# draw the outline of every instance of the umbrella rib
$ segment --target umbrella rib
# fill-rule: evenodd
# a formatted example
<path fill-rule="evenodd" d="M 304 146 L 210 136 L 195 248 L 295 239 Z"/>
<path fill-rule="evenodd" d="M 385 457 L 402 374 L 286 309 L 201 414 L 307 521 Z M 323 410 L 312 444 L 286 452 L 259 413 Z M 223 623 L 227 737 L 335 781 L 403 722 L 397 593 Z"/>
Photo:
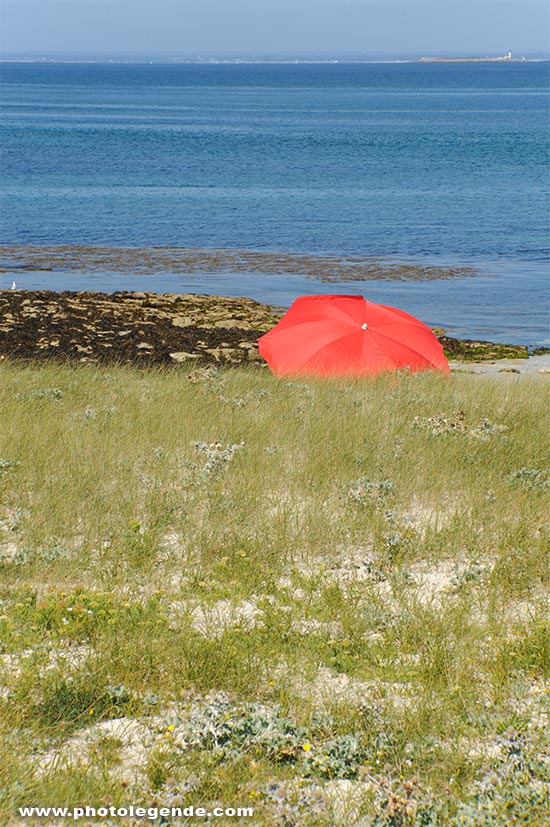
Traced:
<path fill-rule="evenodd" d="M 349 325 L 339 324 L 339 335 L 335 335 L 333 331 L 334 327 L 334 322 L 330 323 L 327 331 L 324 338 L 326 340 L 319 346 L 315 340 L 315 336 L 309 336 L 305 329 L 317 328 L 318 324 L 327 325 L 327 320 L 323 320 L 319 323 L 310 321 L 299 322 L 284 330 L 277 332 L 275 328 L 265 335 L 265 339 L 266 345 L 270 338 L 275 342 L 286 342 L 288 348 L 288 336 L 294 337 L 297 329 L 301 329 L 300 336 L 303 342 L 308 343 L 306 349 L 306 353 L 301 355 L 300 361 L 302 365 L 307 363 L 321 349 L 347 336 L 352 335 L 356 331 L 351 331 Z"/>
<path fill-rule="evenodd" d="M 322 314 L 320 318 L 308 319 L 303 321 L 293 322 L 293 326 L 296 325 L 305 324 L 313 322 L 320 322 L 324 321 L 328 322 L 337 323 L 331 316 L 336 315 L 342 317 L 341 324 L 357 324 L 357 320 L 350 314 L 342 308 L 332 306 L 329 308 L 325 308 L 325 314 Z"/>
<path fill-rule="evenodd" d="M 372 333 L 379 336 L 400 346 L 404 348 L 422 359 L 431 365 L 432 361 L 417 350 L 405 343 L 401 341 L 390 336 L 387 336 L 382 333 L 379 333 L 378 330 L 371 330 Z M 398 364 L 392 359 L 396 365 Z"/>
<path fill-rule="evenodd" d="M 302 363 L 302 367 L 307 366 L 308 362 L 317 358 L 320 352 L 326 348 L 330 348 L 337 342 L 345 338 L 358 335 L 358 332 L 354 331 L 348 331 L 336 337 L 322 347 L 311 355 Z"/>
<path fill-rule="evenodd" d="M 365 345 L 370 338 L 370 343 L 367 345 L 366 350 L 373 349 L 377 351 L 379 355 L 388 360 L 397 368 L 399 365 L 395 358 L 385 352 L 378 342 L 376 342 L 374 338 L 364 335 L 361 350 L 361 356 L 363 356 L 365 352 Z M 316 358 L 323 349 L 330 347 L 335 343 L 350 336 L 359 335 L 359 332 L 348 332 L 337 337 L 318 351 L 310 356 L 302 363 L 302 367 L 306 367 L 310 361 Z"/>
<path fill-rule="evenodd" d="M 374 337 L 376 330 L 370 329 L 370 348 L 377 350 L 380 356 L 381 355 L 393 363 L 394 367 L 398 367 L 397 361 L 390 355 L 386 353 Z M 363 344 L 363 352 L 368 348 L 367 344 L 367 337 L 366 335 Z"/>

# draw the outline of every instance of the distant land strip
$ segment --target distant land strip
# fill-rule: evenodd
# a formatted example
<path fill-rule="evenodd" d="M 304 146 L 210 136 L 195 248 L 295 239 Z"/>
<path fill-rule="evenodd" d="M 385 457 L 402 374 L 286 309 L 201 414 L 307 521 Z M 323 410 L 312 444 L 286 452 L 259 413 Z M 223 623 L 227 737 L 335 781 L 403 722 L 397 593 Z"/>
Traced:
<path fill-rule="evenodd" d="M 550 58 L 546 55 L 514 57 L 502 56 L 469 57 L 465 56 L 389 57 L 348 56 L 332 57 L 288 57 L 263 56 L 225 57 L 176 56 L 170 55 L 134 56 L 130 57 L 118 56 L 49 56 L 9 55 L 5 53 L 0 59 L 0 63 L 27 64 L 86 64 L 131 65 L 151 64 L 162 65 L 318 65 L 404 64 L 416 64 L 430 62 L 468 62 L 473 63 L 500 62 L 511 63 L 528 62 L 532 63 L 548 62 Z"/>
<path fill-rule="evenodd" d="M 230 248 L 160 247 L 117 247 L 78 245 L 56 246 L 0 245 L 0 272 L 7 273 L 41 271 L 96 272 L 145 274 L 154 273 L 257 273 L 269 275 L 288 274 L 307 276 L 327 283 L 335 282 L 377 280 L 413 280 L 418 281 L 473 276 L 479 274 L 475 268 L 467 266 L 438 266 L 386 260 L 373 257 L 321 255 L 249 250 Z"/>

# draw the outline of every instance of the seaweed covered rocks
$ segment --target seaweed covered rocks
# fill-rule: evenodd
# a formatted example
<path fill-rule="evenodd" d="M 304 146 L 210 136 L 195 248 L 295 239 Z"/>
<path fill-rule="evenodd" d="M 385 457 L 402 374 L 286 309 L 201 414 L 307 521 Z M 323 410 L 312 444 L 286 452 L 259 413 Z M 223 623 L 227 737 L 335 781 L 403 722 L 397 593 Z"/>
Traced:
<path fill-rule="evenodd" d="M 27 360 L 55 359 L 95 363 L 111 362 L 144 366 L 194 364 L 265 364 L 258 353 L 257 340 L 276 324 L 284 311 L 250 299 L 207 295 L 120 291 L 112 293 L 67 291 L 63 292 L 48 291 L 2 290 L 0 294 L 0 359 L 6 357 Z M 447 358 L 469 362 L 479 362 L 506 359 L 526 359 L 529 354 L 527 347 L 457 339 L 447 336 L 440 327 L 433 330 L 442 345 Z"/>
<path fill-rule="evenodd" d="M 158 294 L 150 292 L 117 292 L 110 294 L 95 292 L 15 291 L 0 291 L 0 356 L 29 360 L 56 358 L 86 362 L 113 362 L 142 365 L 175 364 L 198 361 L 205 363 L 263 363 L 257 352 L 257 339 L 275 324 L 279 316 L 275 309 L 246 298 L 235 298 L 189 294 Z"/>

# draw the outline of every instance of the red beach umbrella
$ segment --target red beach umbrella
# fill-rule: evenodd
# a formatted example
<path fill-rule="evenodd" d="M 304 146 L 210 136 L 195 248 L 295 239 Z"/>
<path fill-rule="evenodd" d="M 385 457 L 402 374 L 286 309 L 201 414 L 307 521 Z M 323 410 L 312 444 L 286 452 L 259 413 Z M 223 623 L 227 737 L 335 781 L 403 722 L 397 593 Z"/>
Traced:
<path fill-rule="evenodd" d="M 437 370 L 449 374 L 450 370 L 441 345 L 429 327 L 418 319 L 399 309 L 369 302 L 360 295 L 315 295 L 299 297 L 273 329 L 259 339 L 259 352 L 276 375 L 297 374 L 323 376 L 378 374 L 382 372 L 408 368 L 412 371 Z"/>

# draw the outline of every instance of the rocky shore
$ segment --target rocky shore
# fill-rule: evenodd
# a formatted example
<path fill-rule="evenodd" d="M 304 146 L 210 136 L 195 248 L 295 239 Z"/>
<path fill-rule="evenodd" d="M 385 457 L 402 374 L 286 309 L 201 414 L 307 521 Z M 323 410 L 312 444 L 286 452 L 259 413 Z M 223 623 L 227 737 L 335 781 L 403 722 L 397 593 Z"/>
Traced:
<path fill-rule="evenodd" d="M 0 292 L 0 357 L 27 360 L 53 359 L 95 363 L 111 362 L 144 366 L 200 363 L 213 364 L 265 364 L 257 352 L 257 340 L 277 322 L 284 311 L 249 299 L 191 294 L 159 294 L 148 292 L 69 292 L 5 290 Z M 529 355 L 526 347 L 454 339 L 441 330 L 434 329 L 449 359 L 471 361 L 506 359 L 525 359 Z"/>

